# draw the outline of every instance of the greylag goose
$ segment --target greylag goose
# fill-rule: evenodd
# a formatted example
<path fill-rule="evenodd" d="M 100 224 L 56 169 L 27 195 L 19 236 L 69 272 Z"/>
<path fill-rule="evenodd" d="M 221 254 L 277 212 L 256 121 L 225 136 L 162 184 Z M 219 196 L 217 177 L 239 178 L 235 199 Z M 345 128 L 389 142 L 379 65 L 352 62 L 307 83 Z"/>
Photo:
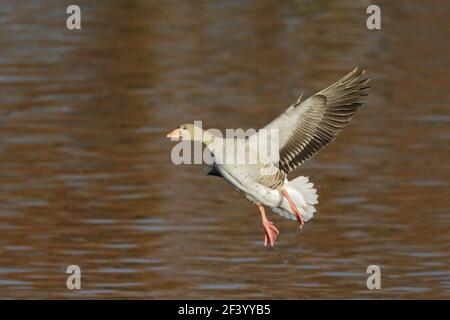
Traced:
<path fill-rule="evenodd" d="M 311 219 L 316 211 L 315 206 L 318 202 L 317 191 L 307 177 L 301 176 L 289 181 L 287 175 L 312 157 L 335 138 L 338 133 L 344 128 L 362 104 L 362 97 L 367 95 L 369 78 L 364 77 L 365 71 L 356 68 L 334 84 L 304 100 L 301 96 L 278 117 L 251 136 L 225 138 L 192 124 L 184 124 L 169 133 L 167 137 L 177 141 L 182 140 L 198 141 L 204 144 L 211 154 L 212 162 L 209 166 L 210 170 L 208 174 L 222 177 L 259 209 L 265 234 L 264 244 L 273 246 L 280 232 L 266 216 L 264 205 L 268 207 L 274 212 L 288 219 L 297 220 L 301 229 L 305 222 Z M 265 144 L 265 154 L 257 147 Z M 235 153 L 239 156 L 245 153 L 244 157 L 236 160 Z M 267 149 L 275 149 L 269 157 Z"/>

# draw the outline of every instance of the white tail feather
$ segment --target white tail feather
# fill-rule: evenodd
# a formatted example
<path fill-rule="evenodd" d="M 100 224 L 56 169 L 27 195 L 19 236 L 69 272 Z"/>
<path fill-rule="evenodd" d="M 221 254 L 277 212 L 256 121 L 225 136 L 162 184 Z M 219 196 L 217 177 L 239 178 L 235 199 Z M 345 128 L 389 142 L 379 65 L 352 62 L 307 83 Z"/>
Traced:
<path fill-rule="evenodd" d="M 314 187 L 313 183 L 309 182 L 308 178 L 304 176 L 300 176 L 289 182 L 284 187 L 287 192 L 290 196 L 292 200 L 299 210 L 302 216 L 302 218 L 305 222 L 311 219 L 316 211 L 316 209 L 314 205 L 318 203 L 317 191 Z M 274 212 L 284 217 L 289 219 L 296 220 L 295 213 L 294 215 L 292 211 L 288 205 L 283 205 L 284 208 L 276 207 L 270 207 Z"/>

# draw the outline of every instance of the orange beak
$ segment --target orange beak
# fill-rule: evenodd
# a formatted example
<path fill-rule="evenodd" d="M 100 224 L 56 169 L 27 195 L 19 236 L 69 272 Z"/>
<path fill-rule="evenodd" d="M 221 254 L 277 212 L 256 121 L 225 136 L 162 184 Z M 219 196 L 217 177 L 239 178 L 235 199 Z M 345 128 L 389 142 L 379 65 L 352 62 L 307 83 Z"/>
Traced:
<path fill-rule="evenodd" d="M 181 135 L 180 136 L 180 131 L 178 128 L 174 130 L 166 135 L 167 138 L 174 139 L 180 139 Z"/>

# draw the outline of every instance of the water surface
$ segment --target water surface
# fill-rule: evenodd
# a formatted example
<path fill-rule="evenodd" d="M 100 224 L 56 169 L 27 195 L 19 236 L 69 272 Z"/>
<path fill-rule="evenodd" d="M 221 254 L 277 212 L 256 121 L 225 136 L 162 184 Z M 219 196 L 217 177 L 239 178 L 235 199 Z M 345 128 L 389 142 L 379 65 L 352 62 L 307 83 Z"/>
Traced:
<path fill-rule="evenodd" d="M 70 31 L 65 28 L 65 1 L 5 1 L 0 6 L 0 231 L 0 298 L 277 298 L 450 298 L 449 239 L 450 175 L 449 12 L 444 2 L 382 2 L 382 31 L 371 31 L 365 27 L 367 1 L 193 1 L 77 1 L 82 9 L 82 31 Z M 309 176 L 319 190 L 320 202 L 317 216 L 300 231 L 294 222 L 270 215 L 281 232 L 276 249 L 265 248 L 258 210 L 220 179 L 207 177 L 200 166 L 174 166 L 170 159 L 172 145 L 164 135 L 181 123 L 203 120 L 205 128 L 259 128 L 267 123 L 304 92 L 306 96 L 331 84 L 357 65 L 364 67 L 372 79 L 372 88 L 364 106 L 335 142 L 293 174 Z M 74 263 L 82 269 L 82 291 L 67 291 L 65 269 Z M 370 291 L 366 289 L 366 268 L 373 263 L 382 269 L 382 290 Z"/>

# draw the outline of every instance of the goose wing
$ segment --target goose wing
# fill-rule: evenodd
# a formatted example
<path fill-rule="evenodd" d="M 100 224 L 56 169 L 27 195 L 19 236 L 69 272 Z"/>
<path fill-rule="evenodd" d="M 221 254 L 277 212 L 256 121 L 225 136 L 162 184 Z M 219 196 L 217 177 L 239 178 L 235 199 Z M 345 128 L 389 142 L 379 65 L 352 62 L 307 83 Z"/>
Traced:
<path fill-rule="evenodd" d="M 301 97 L 282 114 L 262 129 L 268 130 L 263 135 L 271 135 L 271 130 L 276 129 L 278 133 L 278 144 L 279 152 L 278 167 L 287 174 L 312 157 L 325 146 L 334 139 L 339 132 L 345 127 L 362 104 L 360 99 L 367 94 L 369 79 L 364 76 L 365 71 L 355 68 L 354 70 L 332 85 L 301 102 Z M 261 137 L 261 129 L 255 136 Z"/>

